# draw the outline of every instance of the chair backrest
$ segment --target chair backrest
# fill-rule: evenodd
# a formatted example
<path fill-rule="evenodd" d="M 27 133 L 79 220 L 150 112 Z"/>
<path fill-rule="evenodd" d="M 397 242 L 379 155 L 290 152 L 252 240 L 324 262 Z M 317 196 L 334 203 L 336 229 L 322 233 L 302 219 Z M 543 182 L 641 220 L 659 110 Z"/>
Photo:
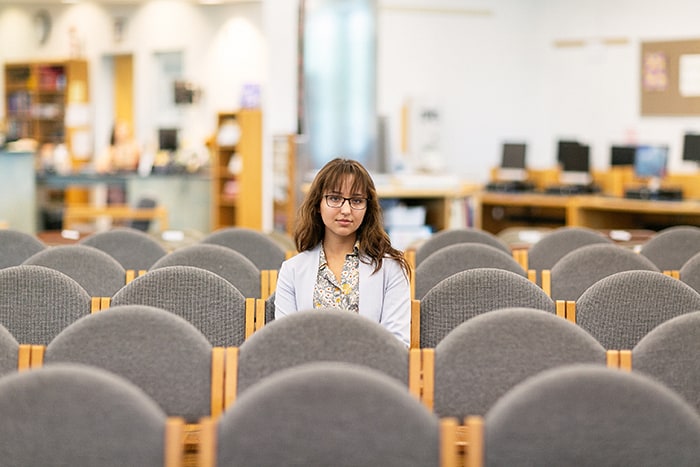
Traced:
<path fill-rule="evenodd" d="M 500 308 L 521 307 L 540 309 L 551 313 L 555 313 L 555 304 L 541 288 L 523 276 L 506 270 L 493 268 L 478 268 L 457 273 L 440 282 L 427 293 L 420 301 L 420 348 L 435 348 L 446 335 L 460 324 L 477 315 Z"/>
<path fill-rule="evenodd" d="M 127 284 L 112 297 L 112 306 L 135 304 L 147 305 L 164 309 L 184 318 L 202 332 L 213 346 L 239 346 L 244 341 L 246 334 L 246 299 L 235 286 L 220 276 L 207 270 L 190 266 L 169 266 L 150 271 Z"/>
<path fill-rule="evenodd" d="M 46 348 L 43 364 L 76 363 L 103 368 L 132 382 L 157 402 L 167 415 L 182 417 L 190 423 L 195 423 L 202 417 L 211 415 L 212 347 L 204 335 L 184 319 L 164 310 L 142 305 L 126 305 L 114 307 L 104 312 L 87 316 L 70 325 L 55 337 Z"/>
<path fill-rule="evenodd" d="M 576 227 L 565 226 L 556 229 L 548 233 L 530 247 L 528 251 L 528 268 L 534 270 L 539 271 L 552 268 L 560 259 L 568 253 L 578 248 L 586 245 L 602 243 L 613 244 L 612 240 L 595 230 L 585 227 Z"/>
<path fill-rule="evenodd" d="M 61 245 L 47 248 L 33 255 L 22 263 L 24 264 L 42 266 L 57 270 L 69 276 L 77 282 L 93 297 L 110 297 L 126 284 L 126 271 L 118 261 L 108 254 L 96 248 L 85 245 L 75 244 L 71 245 Z"/>
<path fill-rule="evenodd" d="M 202 442 L 202 449 L 206 450 L 215 444 L 216 465 L 220 467 L 239 465 L 269 466 L 284 465 L 383 466 L 388 467 L 439 466 L 439 420 L 397 381 L 376 370 L 343 363 L 317 362 L 279 372 L 262 380 L 243 395 L 232 408 L 222 414 L 218 420 L 215 443 Z"/>
<path fill-rule="evenodd" d="M 700 252 L 700 228 L 692 226 L 676 226 L 674 227 L 660 231 L 641 246 L 640 254 L 648 258 L 662 271 L 669 270 L 679 270 L 683 265 L 687 261 L 694 255 Z"/>
<path fill-rule="evenodd" d="M 0 269 L 18 265 L 31 256 L 47 247 L 44 243 L 35 236 L 31 234 L 11 229 L 0 229 Z"/>
<path fill-rule="evenodd" d="M 474 243 L 459 243 L 443 247 L 429 256 L 415 268 L 415 298 L 420 299 L 434 286 L 442 280 L 460 271 L 477 268 L 497 268 L 507 270 L 526 277 L 527 273 L 511 255 L 501 250 L 486 244 Z"/>
<path fill-rule="evenodd" d="M 57 365 L 6 376 L 0 379 L 0 438 L 2 442 L 2 465 L 10 467 L 49 465 L 67 465 L 79 467 L 100 466 L 168 466 L 166 453 L 166 428 L 168 419 L 159 406 L 137 387 L 117 376 L 100 369 L 78 365 Z"/>
<path fill-rule="evenodd" d="M 651 261 L 629 249 L 613 244 L 593 244 L 580 247 L 570 252 L 560 259 L 551 269 L 551 297 L 555 300 L 576 300 L 589 287 L 599 280 L 617 272 L 633 270 L 661 272 Z"/>
<path fill-rule="evenodd" d="M 227 227 L 215 231 L 205 236 L 201 241 L 202 243 L 215 244 L 230 248 L 239 252 L 247 257 L 261 270 L 278 270 L 286 257 L 285 251 L 278 243 L 263 232 L 247 228 L 239 227 Z"/>
<path fill-rule="evenodd" d="M 219 245 L 199 243 L 178 249 L 160 258 L 149 270 L 154 270 L 159 268 L 178 265 L 198 267 L 212 272 L 222 277 L 237 287 L 242 294 L 246 297 L 261 298 L 261 271 L 246 256 L 234 250 Z"/>
<path fill-rule="evenodd" d="M 589 287 L 576 301 L 576 323 L 585 329 L 592 335 L 607 349 L 631 349 L 648 333 L 657 326 L 674 317 L 700 309 L 700 294 L 684 283 L 659 272 L 647 271 L 624 271 L 604 278 Z"/>
<path fill-rule="evenodd" d="M 0 323 L 0 376 L 10 373 L 18 370 L 19 344 L 12 334 L 2 325 Z"/>
<path fill-rule="evenodd" d="M 700 368 L 698 364 L 698 357 L 700 350 L 700 311 L 695 311 L 671 319 L 659 325 L 642 338 L 632 350 L 632 370 L 645 373 L 655 378 L 674 390 L 685 398 L 700 414 Z"/>
<path fill-rule="evenodd" d="M 76 281 L 62 272 L 41 266 L 27 265 L 20 265 L 0 270 L 0 324 L 4 325 L 19 343 L 46 345 L 63 329 L 81 317 L 91 313 L 91 297 Z"/>
<path fill-rule="evenodd" d="M 489 408 L 504 394 L 513 387 L 527 378 L 547 369 L 575 363 L 606 364 L 606 351 L 591 335 L 573 323 L 544 311 L 525 308 L 509 308 L 489 312 L 473 318 L 461 324 L 447 335 L 435 348 L 434 411 L 441 417 L 456 417 L 461 420 L 470 415 L 485 415 Z"/>
<path fill-rule="evenodd" d="M 141 231 L 130 228 L 117 228 L 109 231 L 94 233 L 82 239 L 79 243 L 97 248 L 111 255 L 127 270 L 148 270 L 156 261 L 167 253 L 166 249 L 159 243 L 147 234 Z"/>
<path fill-rule="evenodd" d="M 510 250 L 509 246 L 495 235 L 487 231 L 473 228 L 460 228 L 458 229 L 448 229 L 437 232 L 430 237 L 417 248 L 415 260 L 417 266 L 431 254 L 446 246 L 452 245 L 458 243 L 480 243 L 489 245 L 501 250 L 510 255 Z"/>
<path fill-rule="evenodd" d="M 275 320 L 275 293 L 273 292 L 265 301 L 264 305 L 265 313 L 265 325 Z"/>
<path fill-rule="evenodd" d="M 485 464 L 491 466 L 534 465 L 617 466 L 625 465 L 644 466 L 672 465 L 677 466 L 696 466 L 700 457 L 700 418 L 689 405 L 670 389 L 647 377 L 618 370 L 587 365 L 573 365 L 549 370 L 532 377 L 507 393 L 491 408 L 484 419 Z"/>
<path fill-rule="evenodd" d="M 696 253 L 685 262 L 679 271 L 679 279 L 690 286 L 696 291 L 700 292 L 700 253 Z"/>
<path fill-rule="evenodd" d="M 315 361 L 327 361 L 344 362 L 367 366 L 382 372 L 408 385 L 408 350 L 388 331 L 379 324 L 357 314 L 335 310 L 307 310 L 292 314 L 268 324 L 243 343 L 239 350 L 238 373 L 238 395 L 260 380 L 280 370 Z"/>

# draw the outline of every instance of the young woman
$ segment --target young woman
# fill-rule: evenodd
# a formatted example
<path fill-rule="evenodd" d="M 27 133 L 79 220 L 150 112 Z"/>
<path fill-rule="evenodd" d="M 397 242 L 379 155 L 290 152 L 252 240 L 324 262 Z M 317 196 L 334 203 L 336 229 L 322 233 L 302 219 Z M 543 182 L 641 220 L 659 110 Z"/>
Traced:
<path fill-rule="evenodd" d="M 393 248 L 388 235 L 384 230 L 380 207 L 375 187 L 370 175 L 361 164 L 353 160 L 337 158 L 327 163 L 315 177 L 299 210 L 294 238 L 298 254 L 283 263 L 279 272 L 275 297 L 275 319 L 280 318 L 298 311 L 319 308 L 334 308 L 358 313 L 379 323 L 408 346 L 410 341 L 410 304 L 409 267 L 402 252 Z"/>

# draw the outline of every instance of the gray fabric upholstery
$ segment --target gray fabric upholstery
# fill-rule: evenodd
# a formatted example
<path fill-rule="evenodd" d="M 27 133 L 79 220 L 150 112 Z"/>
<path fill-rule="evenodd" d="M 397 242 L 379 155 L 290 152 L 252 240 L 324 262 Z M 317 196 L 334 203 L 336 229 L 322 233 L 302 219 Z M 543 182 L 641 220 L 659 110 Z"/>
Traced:
<path fill-rule="evenodd" d="M 207 270 L 190 266 L 169 266 L 150 271 L 134 280 L 113 295 L 111 306 L 134 304 L 147 305 L 164 309 L 184 318 L 202 332 L 213 346 L 239 346 L 245 338 L 245 298 L 235 286 L 221 277 Z"/>
<path fill-rule="evenodd" d="M 556 229 L 547 234 L 529 248 L 528 253 L 528 268 L 538 271 L 545 269 L 551 269 L 557 261 L 570 252 L 578 248 L 586 245 L 602 243 L 613 244 L 613 241 L 596 230 L 584 227 L 569 227 L 565 226 Z"/>
<path fill-rule="evenodd" d="M 0 325 L 0 376 L 16 371 L 18 367 L 18 358 L 19 344 L 12 334 L 2 325 Z"/>
<path fill-rule="evenodd" d="M 661 270 L 679 270 L 683 265 L 687 261 L 694 255 L 700 252 L 700 228 L 692 226 L 677 226 L 659 232 L 654 236 L 645 242 L 641 247 L 640 254 L 648 258 Z"/>
<path fill-rule="evenodd" d="M 576 302 L 576 322 L 591 334 L 607 349 L 631 349 L 648 333 L 657 326 L 674 317 L 690 312 L 700 310 L 700 294 L 682 282 L 658 272 L 646 271 L 624 271 L 604 278 L 586 290 Z"/>
<path fill-rule="evenodd" d="M 109 254 L 117 260 L 126 270 L 148 270 L 156 261 L 167 253 L 166 249 L 159 243 L 147 234 L 139 230 L 128 228 L 118 228 L 108 231 L 95 233 L 82 239 L 79 243 L 97 248 Z"/>
<path fill-rule="evenodd" d="M 152 400 L 132 384 L 114 375 L 96 368 L 73 365 L 58 365 L 14 374 L 0 379 L 0 455 L 4 467 L 44 466 L 103 467 L 131 466 L 148 467 L 164 465 L 164 431 L 166 416 Z"/>
<path fill-rule="evenodd" d="M 485 465 L 491 467 L 522 465 L 541 466 L 578 466 L 582 467 L 621 466 L 649 467 L 664 466 L 697 466 L 700 458 L 700 419 L 695 411 L 673 391 L 651 379 L 638 374 L 587 365 L 573 365 L 549 370 L 527 380 L 502 397 L 487 414 L 484 421 L 485 435 Z"/>
<path fill-rule="evenodd" d="M 659 325 L 642 338 L 632 350 L 632 367 L 634 371 L 640 371 L 657 379 L 684 397 L 700 414 L 700 367 L 697 360 L 700 355 L 700 311 L 695 311 L 671 319 Z"/>
<path fill-rule="evenodd" d="M 459 243 L 444 247 L 430 255 L 415 268 L 415 298 L 420 299 L 434 286 L 439 282 L 455 273 L 465 270 L 477 268 L 497 268 L 507 270 L 527 278 L 527 273 L 513 257 L 499 249 L 486 244 L 474 243 Z"/>
<path fill-rule="evenodd" d="M 700 293 L 700 253 L 696 253 L 682 265 L 679 271 L 679 279 Z"/>
<path fill-rule="evenodd" d="M 551 269 L 551 297 L 555 300 L 576 300 L 589 287 L 599 280 L 617 272 L 633 270 L 642 270 L 660 272 L 658 268 L 648 259 L 626 248 L 613 244 L 592 244 L 577 248 L 560 259 Z"/>
<path fill-rule="evenodd" d="M 44 266 L 64 273 L 75 280 L 93 297 L 110 297 L 125 285 L 126 272 L 119 262 L 108 254 L 96 248 L 85 245 L 76 244 L 72 245 L 61 245 L 47 248 L 35 254 L 22 264 Z"/>
<path fill-rule="evenodd" d="M 44 359 L 45 365 L 60 363 L 76 363 L 103 368 L 130 381 L 149 395 L 170 416 L 181 416 L 191 423 L 196 423 L 200 418 L 211 414 L 211 363 L 212 347 L 204 335 L 184 319 L 164 310 L 142 305 L 124 305 L 82 318 L 66 328 L 53 339 L 46 349 Z"/>
<path fill-rule="evenodd" d="M 269 323 L 275 320 L 275 291 L 265 300 L 265 323 Z"/>
<path fill-rule="evenodd" d="M 152 270 L 168 266 L 182 265 L 202 268 L 217 274 L 235 285 L 245 297 L 254 298 L 260 298 L 261 292 L 261 272 L 246 256 L 232 249 L 213 244 L 195 244 L 175 250 L 160 258 L 150 269 Z"/>
<path fill-rule="evenodd" d="M 76 281 L 63 273 L 43 266 L 21 265 L 0 270 L 0 321 L 20 344 L 48 344 L 61 330 L 81 317 L 90 313 L 91 305 L 91 297 Z"/>
<path fill-rule="evenodd" d="M 488 410 L 503 394 L 528 377 L 550 368 L 576 363 L 606 364 L 606 350 L 588 333 L 571 322 L 541 310 L 522 308 L 509 308 L 489 312 L 473 318 L 461 324 L 447 335 L 435 348 L 434 411 L 439 417 L 456 417 L 460 420 L 469 415 L 485 415 Z"/>
<path fill-rule="evenodd" d="M 201 241 L 203 243 L 220 245 L 238 251 L 247 257 L 261 270 L 278 270 L 285 259 L 286 255 L 285 250 L 274 240 L 264 233 L 251 229 L 239 227 L 229 227 L 217 230 L 204 237 Z"/>
<path fill-rule="evenodd" d="M 260 380 L 280 370 L 314 361 L 339 361 L 371 367 L 401 381 L 404 385 L 408 385 L 408 350 L 395 337 L 379 324 L 354 313 L 335 310 L 311 310 L 298 312 L 268 324 L 248 338 L 240 347 L 238 366 L 238 390 L 239 394 Z"/>
<path fill-rule="evenodd" d="M 397 381 L 375 370 L 342 363 L 317 362 L 279 372 L 263 380 L 240 397 L 233 406 L 221 416 L 218 422 L 217 462 L 219 467 L 239 465 L 262 467 L 285 465 L 292 466 L 314 466 L 357 467 L 364 466 L 401 467 L 426 467 L 439 465 L 438 419 Z"/>
<path fill-rule="evenodd" d="M 451 331 L 464 321 L 485 312 L 503 308 L 522 307 L 540 309 L 551 313 L 555 313 L 555 304 L 541 288 L 526 278 L 509 271 L 493 268 L 478 268 L 457 273 L 440 282 L 427 293 L 420 301 L 420 346 L 424 348 L 434 348 Z"/>
<path fill-rule="evenodd" d="M 462 229 L 449 229 L 440 231 L 434 234 L 418 247 L 416 251 L 416 265 L 418 265 L 431 254 L 446 246 L 452 245 L 458 243 L 480 243 L 489 245 L 501 250 L 510 255 L 510 250 L 509 246 L 495 235 L 483 230 L 472 228 L 464 228 Z"/>
<path fill-rule="evenodd" d="M 10 229 L 0 229 L 0 269 L 18 265 L 34 254 L 46 248 L 46 246 L 43 242 L 33 235 L 23 232 Z"/>

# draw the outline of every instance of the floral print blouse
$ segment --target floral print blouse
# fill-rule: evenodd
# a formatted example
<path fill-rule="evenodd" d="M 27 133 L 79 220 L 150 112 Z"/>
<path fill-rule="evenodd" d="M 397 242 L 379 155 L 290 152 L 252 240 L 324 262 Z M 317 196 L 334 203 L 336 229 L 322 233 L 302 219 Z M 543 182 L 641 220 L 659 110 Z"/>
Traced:
<path fill-rule="evenodd" d="M 314 308 L 329 308 L 347 310 L 357 313 L 359 309 L 359 243 L 356 241 L 353 253 L 346 255 L 339 282 L 328 266 L 324 250 L 322 247 L 320 253 L 319 267 L 313 297 Z"/>

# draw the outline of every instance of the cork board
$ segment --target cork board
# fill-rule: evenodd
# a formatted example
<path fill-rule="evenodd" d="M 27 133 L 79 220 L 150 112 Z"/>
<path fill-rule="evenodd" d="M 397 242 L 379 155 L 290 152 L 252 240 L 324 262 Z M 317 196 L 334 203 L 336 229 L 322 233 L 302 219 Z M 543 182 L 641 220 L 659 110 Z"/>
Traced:
<path fill-rule="evenodd" d="M 700 39 L 692 40 L 645 42 L 641 44 L 640 72 L 641 114 L 645 116 L 683 116 L 700 115 Z"/>

